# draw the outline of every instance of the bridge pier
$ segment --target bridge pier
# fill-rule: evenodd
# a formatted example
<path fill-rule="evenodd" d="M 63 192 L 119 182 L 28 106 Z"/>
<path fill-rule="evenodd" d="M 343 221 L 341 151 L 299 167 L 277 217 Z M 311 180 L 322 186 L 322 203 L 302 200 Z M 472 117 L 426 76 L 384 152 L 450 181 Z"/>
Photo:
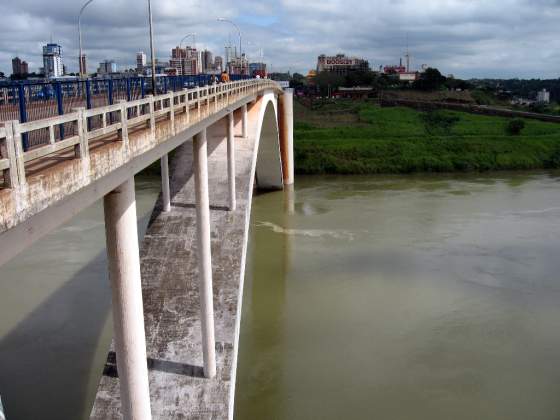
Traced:
<path fill-rule="evenodd" d="M 104 206 L 108 263 L 112 294 L 112 300 L 115 347 L 120 386 L 121 408 L 124 419 L 151 420 L 151 414 L 144 323 L 140 266 L 134 181 L 133 176 L 104 197 Z"/>
<path fill-rule="evenodd" d="M 171 209 L 171 203 L 169 177 L 169 173 L 168 154 L 166 154 L 161 157 L 161 171 L 162 193 L 162 207 L 164 212 L 169 212 Z"/>
<path fill-rule="evenodd" d="M 294 182 L 294 165 L 293 142 L 293 89 L 285 89 L 282 95 L 279 95 L 279 108 L 278 115 L 280 144 L 284 185 L 292 185 Z"/>
<path fill-rule="evenodd" d="M 234 116 L 232 111 L 228 115 L 227 138 L 227 160 L 228 174 L 229 196 L 229 207 L 230 211 L 234 211 L 236 208 L 236 188 L 235 179 L 236 175 L 235 162 L 235 154 L 234 131 Z"/>
<path fill-rule="evenodd" d="M 242 138 L 246 139 L 247 137 L 248 121 L 247 104 L 244 104 L 241 109 L 242 115 L 242 119 L 241 117 L 242 123 Z"/>
<path fill-rule="evenodd" d="M 208 165 L 206 128 L 193 137 L 193 157 L 197 223 L 197 239 L 199 282 L 203 357 L 204 365 L 204 376 L 212 379 L 216 374 L 215 338 L 214 329 L 213 297 L 212 278 L 211 251 L 210 220 L 208 182 Z"/>

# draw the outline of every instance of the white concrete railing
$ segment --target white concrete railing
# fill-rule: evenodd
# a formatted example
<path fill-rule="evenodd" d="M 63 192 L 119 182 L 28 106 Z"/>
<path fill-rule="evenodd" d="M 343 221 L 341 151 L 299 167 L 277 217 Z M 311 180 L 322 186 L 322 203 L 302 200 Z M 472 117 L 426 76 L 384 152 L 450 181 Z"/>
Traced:
<path fill-rule="evenodd" d="M 188 118 L 192 105 L 197 113 L 197 121 L 201 118 L 201 105 L 205 105 L 207 115 L 218 111 L 219 103 L 226 106 L 230 104 L 230 98 L 252 94 L 263 88 L 279 88 L 275 82 L 265 79 L 252 79 L 181 90 L 153 97 L 150 95 L 142 99 L 130 101 L 122 101 L 117 104 L 92 109 L 78 108 L 71 113 L 46 119 L 23 123 L 16 121 L 7 121 L 0 129 L 0 169 L 4 176 L 4 188 L 13 188 L 26 183 L 25 164 L 72 147 L 76 158 L 89 156 L 89 145 L 91 141 L 117 133 L 126 148 L 128 145 L 128 130 L 146 123 L 154 131 L 156 121 L 162 117 L 171 120 L 172 131 L 174 132 L 174 116 L 177 111 L 187 112 Z M 48 144 L 42 144 L 27 151 L 23 151 L 22 134 L 48 129 L 49 139 Z M 56 141 L 56 127 L 61 127 L 70 124 L 75 128 L 75 134 Z M 100 119 L 100 128 L 90 128 L 93 119 Z M 212 102 L 215 109 L 210 109 Z"/>

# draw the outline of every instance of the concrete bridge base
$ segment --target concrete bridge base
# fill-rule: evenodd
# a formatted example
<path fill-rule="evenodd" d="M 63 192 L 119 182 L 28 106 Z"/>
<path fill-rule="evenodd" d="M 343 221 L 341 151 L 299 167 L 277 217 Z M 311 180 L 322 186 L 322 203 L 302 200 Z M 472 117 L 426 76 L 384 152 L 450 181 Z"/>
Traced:
<path fill-rule="evenodd" d="M 257 136 L 265 132 L 257 128 L 259 117 L 246 119 L 236 114 L 238 125 L 250 125 L 244 130 L 238 129 L 234 138 L 236 175 L 235 180 L 236 200 L 235 210 L 231 211 L 231 188 L 228 182 L 228 116 L 207 129 L 212 263 L 216 364 L 216 376 L 210 379 L 204 378 L 201 326 L 199 276 L 197 261 L 197 238 L 195 184 L 193 173 L 193 141 L 188 141 L 176 150 L 171 165 L 171 211 L 164 212 L 161 198 L 157 204 L 141 247 L 141 268 L 152 419 L 232 419 L 242 294 L 251 202 L 255 181 L 258 141 Z M 110 352 L 91 415 L 92 419 L 122 419 L 119 383 L 113 346 Z M 262 99 L 250 107 L 249 115 L 259 113 Z"/>

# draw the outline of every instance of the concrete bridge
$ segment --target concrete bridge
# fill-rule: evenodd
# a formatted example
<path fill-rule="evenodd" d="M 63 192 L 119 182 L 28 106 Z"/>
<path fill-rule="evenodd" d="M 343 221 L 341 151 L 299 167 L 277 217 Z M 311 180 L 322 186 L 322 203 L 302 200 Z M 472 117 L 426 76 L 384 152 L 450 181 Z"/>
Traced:
<path fill-rule="evenodd" d="M 114 337 L 92 411 L 91 419 L 131 418 L 232 419 L 244 271 L 251 203 L 254 186 L 265 189 L 280 189 L 293 183 L 293 143 L 292 92 L 281 90 L 275 82 L 255 79 L 196 88 L 88 110 L 81 108 L 63 116 L 25 123 L 9 120 L 0 131 L 0 169 L 3 175 L 3 186 L 0 190 L 0 265 L 9 260 L 35 241 L 99 199 L 104 201 L 109 276 L 112 289 Z M 162 193 L 155 208 L 145 237 L 139 250 L 134 191 L 134 175 L 159 159 L 161 163 Z M 22 148 L 22 135 L 33 133 L 42 134 L 48 140 L 26 151 Z"/>

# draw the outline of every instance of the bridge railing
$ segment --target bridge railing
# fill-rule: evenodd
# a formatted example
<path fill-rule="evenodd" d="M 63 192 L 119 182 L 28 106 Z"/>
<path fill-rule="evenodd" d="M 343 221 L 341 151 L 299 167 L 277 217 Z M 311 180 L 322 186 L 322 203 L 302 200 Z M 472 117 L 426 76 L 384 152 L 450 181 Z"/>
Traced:
<path fill-rule="evenodd" d="M 92 108 L 111 105 L 121 100 L 132 100 L 144 98 L 149 94 L 158 94 L 206 85 L 211 82 L 212 75 L 201 74 L 181 76 L 157 76 L 155 89 L 152 86 L 151 77 L 137 76 L 71 80 L 67 81 L 25 81 L 0 83 L 0 122 L 12 120 L 17 120 L 22 123 L 66 114 L 79 107 Z M 42 142 L 44 137 L 27 135 L 23 137 L 25 150 Z M 232 80 L 244 80 L 249 76 L 232 75 Z"/>
<path fill-rule="evenodd" d="M 2 173 L 4 184 L 7 188 L 11 188 L 17 185 L 18 179 L 14 147 L 15 143 L 14 143 L 10 123 L 9 130 L 5 127 L 0 127 L 0 173 Z"/>
<path fill-rule="evenodd" d="M 34 121 L 22 123 L 16 120 L 4 122 L 4 127 L 0 129 L 0 171 L 3 175 L 3 188 L 13 188 L 26 182 L 26 164 L 59 152 L 65 157 L 85 158 L 89 156 L 90 142 L 106 137 L 115 135 L 122 142 L 125 153 L 128 149 L 128 130 L 146 124 L 154 134 L 156 121 L 164 119 L 170 120 L 172 133 L 175 133 L 175 112 L 185 112 L 189 123 L 192 105 L 196 111 L 196 117 L 192 121 L 202 118 L 201 112 L 202 104 L 207 114 L 218 111 L 219 107 L 229 105 L 231 98 L 255 93 L 261 88 L 277 88 L 277 83 L 264 79 L 250 79 L 187 89 L 155 96 L 149 95 L 143 98 L 129 101 L 122 100 L 115 104 L 89 109 L 82 107 L 76 108 L 71 112 L 66 114 Z M 42 137 L 42 141 L 27 150 L 24 146 L 25 137 L 30 138 Z"/>

